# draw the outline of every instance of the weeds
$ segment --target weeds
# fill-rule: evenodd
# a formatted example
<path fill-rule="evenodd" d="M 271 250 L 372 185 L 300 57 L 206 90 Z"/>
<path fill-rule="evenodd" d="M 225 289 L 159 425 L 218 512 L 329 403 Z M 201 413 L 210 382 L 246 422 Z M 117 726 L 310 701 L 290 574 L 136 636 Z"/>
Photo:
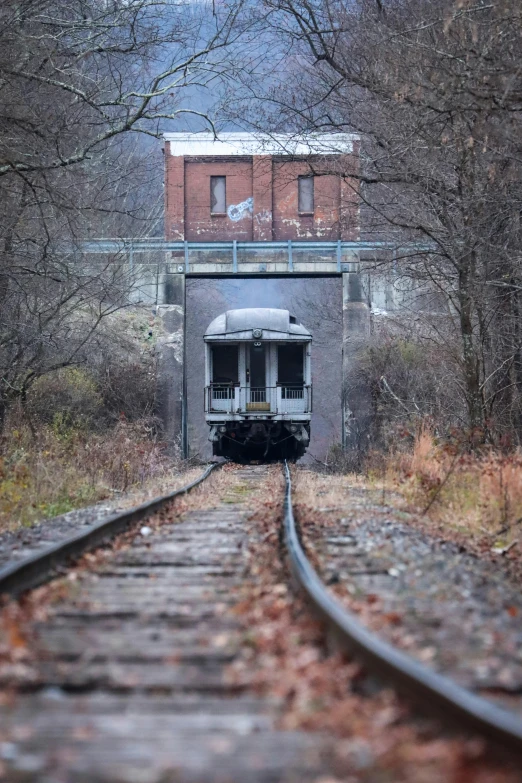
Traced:
<path fill-rule="evenodd" d="M 152 415 L 155 403 L 156 375 L 156 357 L 154 345 L 159 328 L 157 321 L 141 309 L 112 316 L 105 324 L 107 341 L 100 343 L 100 349 L 82 357 L 82 366 L 69 366 L 41 375 L 29 387 L 25 399 L 13 402 L 7 412 L 0 438 L 0 531 L 30 524 L 37 520 L 55 516 L 129 490 L 160 481 L 162 476 L 172 476 L 173 463 L 165 454 L 164 445 L 159 442 L 159 423 Z"/>
<path fill-rule="evenodd" d="M 403 496 L 409 508 L 423 514 L 447 527 L 472 534 L 496 536 L 510 534 L 522 520 L 522 454 L 518 451 L 506 454 L 493 448 L 471 451 L 467 446 L 467 441 L 455 434 L 451 440 L 439 442 L 428 426 L 424 424 L 416 434 L 412 450 L 408 453 L 395 453 L 388 456 L 386 462 L 387 484 Z M 367 474 L 372 478 L 371 468 Z"/>
<path fill-rule="evenodd" d="M 52 517 L 142 485 L 151 479 L 164 475 L 172 466 L 162 446 L 150 438 L 150 427 L 147 420 L 130 424 L 122 420 L 114 427 L 103 433 L 93 434 L 61 415 L 53 417 L 52 423 L 39 426 L 36 439 L 27 424 L 20 423 L 15 427 L 7 428 L 2 440 L 2 456 L 0 460 L 0 531 L 31 524 L 37 520 Z"/>
<path fill-rule="evenodd" d="M 335 447 L 331 449 L 327 462 L 314 466 L 314 471 L 307 471 L 310 495 L 309 502 L 313 507 L 312 497 L 319 491 L 313 477 L 314 473 L 332 473 L 327 495 L 321 498 L 320 506 L 337 507 L 343 503 L 343 495 L 360 486 L 371 491 L 374 502 L 384 505 L 389 503 L 400 511 L 413 512 L 433 525 L 434 531 L 446 533 L 453 531 L 467 538 L 483 539 L 489 548 L 502 549 L 521 533 L 522 525 L 522 453 L 519 449 L 507 452 L 491 446 L 473 447 L 473 440 L 468 433 L 453 430 L 446 439 L 436 437 L 429 420 L 420 422 L 416 432 L 405 431 L 395 445 L 395 449 L 387 453 L 381 450 L 368 451 L 358 463 L 349 451 L 345 456 Z"/>

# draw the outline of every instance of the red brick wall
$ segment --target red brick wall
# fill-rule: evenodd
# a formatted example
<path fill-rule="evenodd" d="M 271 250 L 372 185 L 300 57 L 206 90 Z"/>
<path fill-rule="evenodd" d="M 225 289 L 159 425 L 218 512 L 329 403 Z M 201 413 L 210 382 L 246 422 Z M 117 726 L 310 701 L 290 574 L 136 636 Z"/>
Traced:
<path fill-rule="evenodd" d="M 357 155 L 341 156 L 334 161 L 318 161 L 312 165 L 315 174 L 314 187 L 314 215 L 298 215 L 298 176 L 312 173 L 307 161 L 286 161 L 265 155 L 246 158 L 211 158 L 201 159 L 170 156 L 169 144 L 166 144 L 166 185 L 165 190 L 166 238 L 172 240 L 202 241 L 237 240 L 241 241 L 300 240 L 353 240 L 359 237 L 357 180 L 345 174 L 356 174 Z M 210 176 L 226 176 L 227 215 L 213 216 L 210 212 Z"/>
<path fill-rule="evenodd" d="M 185 159 L 185 240 L 190 241 L 212 241 L 236 239 L 240 241 L 252 241 L 252 211 L 245 207 L 238 214 L 239 219 L 232 220 L 227 216 L 211 216 L 210 176 L 226 176 L 226 194 L 227 208 L 244 203 L 247 199 L 252 198 L 252 160 L 220 158 L 213 161 L 198 161 Z"/>
<path fill-rule="evenodd" d="M 184 240 L 184 207 L 185 203 L 184 182 L 184 158 L 170 155 L 170 144 L 168 141 L 165 146 L 165 234 L 167 240 L 175 241 Z"/>
<path fill-rule="evenodd" d="M 274 160 L 273 173 L 274 205 L 273 209 L 274 227 L 274 237 L 280 240 L 335 240 L 339 238 L 339 215 L 340 185 L 339 178 L 334 175 L 314 176 L 314 215 L 300 215 L 298 211 L 298 176 L 312 173 L 309 164 L 305 161 L 278 162 Z"/>
<path fill-rule="evenodd" d="M 252 191 L 254 203 L 253 206 L 253 241 L 269 241 L 273 239 L 273 186 L 272 159 L 270 155 L 253 156 L 253 176 Z"/>

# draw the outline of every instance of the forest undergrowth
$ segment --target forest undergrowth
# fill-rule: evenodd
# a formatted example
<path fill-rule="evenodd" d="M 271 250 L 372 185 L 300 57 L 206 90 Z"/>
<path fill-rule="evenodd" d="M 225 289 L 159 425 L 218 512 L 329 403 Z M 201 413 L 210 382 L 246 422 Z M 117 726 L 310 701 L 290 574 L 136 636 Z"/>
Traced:
<path fill-rule="evenodd" d="M 385 454 L 369 454 L 365 469 L 365 479 L 381 502 L 413 513 L 422 524 L 435 533 L 468 542 L 479 549 L 520 559 L 519 535 L 522 529 L 522 453 L 519 449 L 506 451 L 492 447 L 470 450 L 465 440 L 458 437 L 442 440 L 437 439 L 427 424 L 418 429 L 411 449 L 407 451 L 399 450 Z"/>
<path fill-rule="evenodd" d="M 21 527 L 105 500 L 131 496 L 139 503 L 151 494 L 163 494 L 171 488 L 172 478 L 191 466 L 169 457 L 162 437 L 160 423 L 155 416 L 156 370 L 156 342 L 161 330 L 157 320 L 146 310 L 135 308 L 115 314 L 105 326 L 106 342 L 86 354 L 84 363 L 60 368 L 44 374 L 31 384 L 25 397 L 14 402 L 9 408 L 0 433 L 0 533 Z"/>
<path fill-rule="evenodd" d="M 166 455 L 163 445 L 151 438 L 147 421 L 128 423 L 123 420 L 103 432 L 94 433 L 58 422 L 54 425 L 42 425 L 34 432 L 23 422 L 10 426 L 3 436 L 0 460 L 0 532 L 17 528 L 119 495 L 165 477 L 177 467 Z"/>

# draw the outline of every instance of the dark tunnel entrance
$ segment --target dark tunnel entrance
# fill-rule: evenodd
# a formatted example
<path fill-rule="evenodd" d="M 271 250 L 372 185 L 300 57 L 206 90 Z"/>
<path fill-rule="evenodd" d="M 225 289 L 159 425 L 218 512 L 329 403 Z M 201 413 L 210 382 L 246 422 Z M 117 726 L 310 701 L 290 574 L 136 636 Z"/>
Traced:
<path fill-rule="evenodd" d="M 342 277 L 296 277 L 222 278 L 203 278 L 191 277 L 186 279 L 186 370 L 187 438 L 190 455 L 208 459 L 212 458 L 212 445 L 208 439 L 208 427 L 205 421 L 205 354 L 203 337 L 210 321 L 230 309 L 254 307 L 269 307 L 287 309 L 314 335 L 311 350 L 313 393 L 313 412 L 311 424 L 311 441 L 303 461 L 324 460 L 332 445 L 342 443 L 342 409 L 341 396 L 342 372 Z M 278 344 L 277 377 L 271 380 L 290 388 L 293 395 L 299 395 L 299 386 L 303 387 L 303 347 Z M 223 379 L 223 383 L 238 384 L 246 368 L 241 369 L 236 346 L 230 345 L 217 352 L 213 358 L 213 374 Z M 262 388 L 267 386 L 266 365 L 253 351 L 250 357 L 250 385 Z"/>

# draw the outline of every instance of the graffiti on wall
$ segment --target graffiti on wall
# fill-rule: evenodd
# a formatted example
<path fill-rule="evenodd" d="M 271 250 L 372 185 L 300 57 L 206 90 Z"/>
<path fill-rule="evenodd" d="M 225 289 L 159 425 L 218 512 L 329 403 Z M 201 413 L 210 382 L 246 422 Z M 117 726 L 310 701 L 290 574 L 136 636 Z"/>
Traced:
<path fill-rule="evenodd" d="M 245 214 L 253 212 L 253 206 L 254 202 L 252 196 L 244 201 L 236 205 L 230 205 L 227 210 L 227 214 L 230 220 L 237 222 L 243 218 Z"/>

